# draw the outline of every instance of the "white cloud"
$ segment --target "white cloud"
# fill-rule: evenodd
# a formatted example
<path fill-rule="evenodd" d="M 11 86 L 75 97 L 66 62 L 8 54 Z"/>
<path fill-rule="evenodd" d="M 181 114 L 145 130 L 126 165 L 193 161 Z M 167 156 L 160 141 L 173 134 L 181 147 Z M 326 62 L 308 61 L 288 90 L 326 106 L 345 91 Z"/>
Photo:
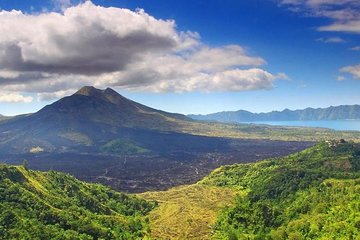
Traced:
<path fill-rule="evenodd" d="M 359 79 L 360 81 L 360 64 L 357 65 L 344 67 L 339 70 L 344 73 L 348 73 L 352 75 L 354 79 Z"/>
<path fill-rule="evenodd" d="M 359 1 L 355 0 L 307 0 L 306 3 L 307 4 L 311 6 L 320 6 L 339 5 L 343 5 L 351 3 L 356 3 Z"/>
<path fill-rule="evenodd" d="M 358 0 L 279 0 L 280 4 L 285 5 L 301 5 L 309 7 L 313 7 L 313 8 L 317 7 L 326 6 L 331 6 L 333 5 L 338 6 L 352 4 L 358 5 L 359 4 Z"/>
<path fill-rule="evenodd" d="M 55 10 L 62 10 L 62 11 L 71 6 L 72 5 L 71 0 L 52 0 L 53 4 L 55 8 Z"/>
<path fill-rule="evenodd" d="M 32 92 L 37 93 L 38 99 L 43 100 L 62 97 L 84 85 L 93 85 L 97 87 L 106 87 L 111 86 L 136 91 L 166 92 L 213 91 L 239 91 L 263 89 L 270 89 L 276 79 L 283 79 L 287 76 L 280 74 L 273 74 L 259 68 L 267 62 L 260 57 L 251 55 L 242 47 L 238 45 L 231 45 L 211 47 L 201 42 L 199 34 L 191 31 L 179 32 L 174 21 L 157 19 L 140 10 L 134 12 L 127 9 L 100 7 L 88 1 L 77 6 L 67 8 L 62 13 L 50 12 L 33 15 L 25 14 L 19 11 L 0 11 L 0 85 L 10 91 L 19 92 Z M 57 1 L 65 6 L 71 1 Z"/>
<path fill-rule="evenodd" d="M 24 96 L 19 93 L 13 92 L 0 92 L 0 102 L 5 103 L 29 103 L 33 101 L 33 98 L 29 96 Z"/>
<path fill-rule="evenodd" d="M 360 0 L 279 0 L 280 5 L 288 7 L 289 9 L 297 12 L 301 12 L 307 16 L 325 18 L 329 19 L 331 23 L 317 28 L 318 31 L 327 32 L 336 32 L 356 34 L 360 34 Z M 340 72 L 351 74 L 355 79 L 360 79 L 360 65 L 343 67 Z M 320 38 L 316 41 L 327 43 L 340 43 L 344 42 L 344 39 L 337 37 L 331 38 Z M 358 52 L 360 50 L 360 46 L 356 46 L 350 49 Z M 341 81 L 345 80 L 344 76 L 339 76 L 336 80 Z"/>
<path fill-rule="evenodd" d="M 344 32 L 360 34 L 360 19 L 356 20 L 341 22 L 337 22 L 327 26 L 320 27 L 319 30 L 322 31 L 340 32 Z"/>
<path fill-rule="evenodd" d="M 343 76 L 337 76 L 336 80 L 339 81 L 343 81 L 347 79 Z"/>
<path fill-rule="evenodd" d="M 326 43 L 342 43 L 346 42 L 343 38 L 337 37 L 331 37 L 329 38 L 320 38 L 316 39 L 316 41 Z"/>
<path fill-rule="evenodd" d="M 159 92 L 188 92 L 192 91 L 207 92 L 230 91 L 244 91 L 262 89 L 271 89 L 273 86 L 273 82 L 277 79 L 286 79 L 286 75 L 280 74 L 274 75 L 264 70 L 257 68 L 253 68 L 249 69 L 235 69 L 212 73 L 199 73 L 188 78 L 188 81 L 180 81 L 176 79 L 171 81 L 165 80 L 161 81 L 158 85 L 151 85 L 142 89 L 146 91 Z"/>
<path fill-rule="evenodd" d="M 55 99 L 58 99 L 63 97 L 68 96 L 74 93 L 78 89 L 71 89 L 67 90 L 63 90 L 52 92 L 48 92 L 38 93 L 37 96 L 38 101 L 47 101 Z"/>
<path fill-rule="evenodd" d="M 19 73 L 17 72 L 5 70 L 0 70 L 0 80 L 1 78 L 6 79 L 4 78 L 9 79 L 13 79 L 19 77 Z"/>
<path fill-rule="evenodd" d="M 360 51 L 360 46 L 357 46 L 350 48 L 350 50 L 355 51 Z"/>
<path fill-rule="evenodd" d="M 88 75 L 123 69 L 130 61 L 136 61 L 140 54 L 148 52 L 166 51 L 183 44 L 190 36 L 181 36 L 175 30 L 175 23 L 171 21 L 156 20 L 143 11 L 135 12 L 125 9 L 97 7 L 90 2 L 66 9 L 63 14 L 57 13 L 45 13 L 38 15 L 27 15 L 17 11 L 0 11 L 0 18 L 1 22 L 0 29 L 0 65 L 10 70 L 27 71 L 37 71 L 55 73 L 79 73 Z"/>
<path fill-rule="evenodd" d="M 294 10 L 298 12 L 304 12 L 307 16 L 318 17 L 323 17 L 331 19 L 332 23 L 318 28 L 319 31 L 342 32 L 346 32 L 351 33 L 360 34 L 360 0 L 281 0 L 280 3 L 281 5 L 289 7 L 290 10 Z"/>

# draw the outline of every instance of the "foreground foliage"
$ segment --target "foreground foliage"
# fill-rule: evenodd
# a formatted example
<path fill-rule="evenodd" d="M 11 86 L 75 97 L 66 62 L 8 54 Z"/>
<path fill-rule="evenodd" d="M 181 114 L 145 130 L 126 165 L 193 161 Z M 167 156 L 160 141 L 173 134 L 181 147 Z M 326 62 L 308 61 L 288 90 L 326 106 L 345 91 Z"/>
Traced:
<path fill-rule="evenodd" d="M 146 201 L 136 197 L 116 192 L 98 184 L 90 184 L 82 182 L 66 174 L 51 171 L 46 173 L 28 170 L 25 164 L 21 167 L 0 165 L 0 239 L 137 239 L 147 234 L 148 228 L 148 221 L 144 216 L 155 207 L 155 203 Z"/>
<path fill-rule="evenodd" d="M 201 182 L 203 184 L 217 186 L 228 186 L 248 193 L 244 196 L 238 196 L 234 205 L 223 210 L 217 220 L 215 238 L 226 239 L 358 239 L 360 232 L 360 146 L 355 144 L 342 142 L 328 143 L 324 142 L 301 152 L 279 159 L 272 159 L 253 164 L 246 164 L 221 167 L 215 171 Z"/>

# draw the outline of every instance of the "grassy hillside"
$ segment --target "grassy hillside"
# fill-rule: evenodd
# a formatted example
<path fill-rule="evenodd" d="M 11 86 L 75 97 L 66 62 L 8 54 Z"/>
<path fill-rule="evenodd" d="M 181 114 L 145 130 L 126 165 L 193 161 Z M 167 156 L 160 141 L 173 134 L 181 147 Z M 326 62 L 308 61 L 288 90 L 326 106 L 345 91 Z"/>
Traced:
<path fill-rule="evenodd" d="M 119 193 L 101 185 L 84 183 L 68 175 L 52 171 L 48 172 L 41 172 L 28 170 L 24 167 L 19 167 L 0 165 L 0 239 L 138 239 L 147 234 L 148 228 L 148 223 L 145 215 L 155 207 L 155 203 L 146 201 L 133 196 Z"/>
<path fill-rule="evenodd" d="M 355 144 L 338 142 L 330 143 L 323 142 L 313 147 L 298 153 L 279 159 L 272 159 L 256 163 L 221 167 L 215 171 L 200 183 L 208 186 L 229 187 L 240 190 L 248 194 L 236 197 L 235 204 L 223 210 L 219 216 L 215 227 L 216 231 L 215 238 L 220 239 L 358 239 L 360 232 L 360 146 Z"/>
<path fill-rule="evenodd" d="M 224 207 L 232 204 L 236 194 L 241 192 L 230 188 L 227 188 L 194 184 L 195 185 L 183 186 L 174 188 L 167 191 L 150 192 L 139 195 L 149 200 L 155 200 L 159 202 L 159 206 L 150 212 L 149 216 L 150 220 L 151 236 L 155 239 L 209 239 L 212 233 L 212 227 L 215 223 L 217 214 Z"/>

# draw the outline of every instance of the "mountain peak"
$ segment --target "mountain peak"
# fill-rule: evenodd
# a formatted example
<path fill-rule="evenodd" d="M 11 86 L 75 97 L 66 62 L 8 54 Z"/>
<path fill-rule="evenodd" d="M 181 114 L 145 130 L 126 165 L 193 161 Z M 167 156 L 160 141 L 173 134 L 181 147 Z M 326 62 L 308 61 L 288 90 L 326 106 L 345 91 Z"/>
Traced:
<path fill-rule="evenodd" d="M 120 95 L 120 94 L 111 88 L 106 88 L 104 91 L 105 94 L 109 94 Z"/>
<path fill-rule="evenodd" d="M 75 93 L 74 95 L 81 95 L 85 96 L 98 98 L 103 100 L 108 101 L 115 104 L 124 104 L 124 102 L 129 102 L 131 101 L 122 96 L 117 92 L 111 88 L 107 88 L 104 90 L 98 89 L 92 86 L 84 86 Z"/>
<path fill-rule="evenodd" d="M 84 86 L 75 93 L 76 95 L 93 96 L 97 97 L 95 96 L 103 95 L 105 92 L 106 91 L 112 90 L 113 91 L 112 89 L 108 88 L 105 90 L 98 89 L 92 86 Z"/>

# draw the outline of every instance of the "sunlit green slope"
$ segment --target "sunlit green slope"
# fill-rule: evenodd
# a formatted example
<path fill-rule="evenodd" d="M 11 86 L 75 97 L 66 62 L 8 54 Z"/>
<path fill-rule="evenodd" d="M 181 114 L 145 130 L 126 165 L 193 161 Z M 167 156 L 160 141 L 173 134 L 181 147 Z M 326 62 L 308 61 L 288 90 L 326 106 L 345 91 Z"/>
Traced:
<path fill-rule="evenodd" d="M 155 207 L 155 203 L 146 201 L 135 197 L 113 191 L 103 185 L 84 183 L 66 174 L 51 171 L 47 172 L 30 171 L 23 167 L 0 165 L 0 239 L 69 239 L 138 239 L 147 234 L 148 224 L 145 216 L 151 209 Z"/>
<path fill-rule="evenodd" d="M 215 227 L 216 231 L 214 238 L 221 239 L 359 239 L 360 235 L 360 146 L 355 144 L 337 141 L 339 142 L 325 142 L 303 151 L 280 159 L 267 160 L 252 164 L 245 164 L 220 167 L 200 183 L 207 185 L 229 187 L 248 193 L 237 197 L 234 205 L 223 210 L 219 216 Z"/>

